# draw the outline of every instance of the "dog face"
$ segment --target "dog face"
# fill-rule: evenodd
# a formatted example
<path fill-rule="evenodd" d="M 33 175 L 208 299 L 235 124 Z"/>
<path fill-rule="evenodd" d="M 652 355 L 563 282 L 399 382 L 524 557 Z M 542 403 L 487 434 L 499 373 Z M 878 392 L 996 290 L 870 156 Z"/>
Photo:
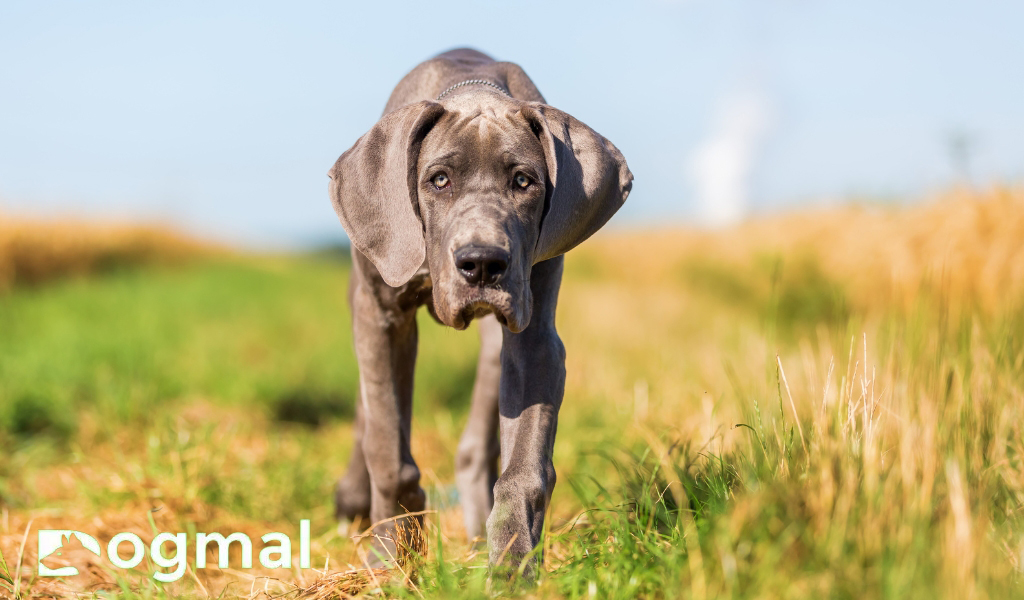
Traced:
<path fill-rule="evenodd" d="M 515 100 L 496 93 L 452 95 L 443 105 L 424 101 L 390 112 L 337 161 L 329 173 L 333 205 L 354 246 L 374 263 L 387 285 L 404 285 L 426 260 L 432 278 L 435 313 L 445 324 L 463 330 L 473 318 L 492 312 L 513 332 L 523 331 L 530 322 L 532 303 L 529 281 L 532 265 L 564 253 L 598 230 L 624 202 L 631 188 L 632 176 L 621 154 L 610 142 L 569 115 L 543 104 Z"/>
<path fill-rule="evenodd" d="M 491 312 L 513 331 L 521 331 L 530 320 L 532 300 L 528 283 L 543 215 L 548 179 L 544 148 L 523 112 L 494 96 L 491 101 L 464 108 L 449 108 L 423 140 L 418 161 L 418 201 L 424 228 L 426 256 L 432 278 L 435 314 L 447 325 L 463 330 L 473 318 Z"/>

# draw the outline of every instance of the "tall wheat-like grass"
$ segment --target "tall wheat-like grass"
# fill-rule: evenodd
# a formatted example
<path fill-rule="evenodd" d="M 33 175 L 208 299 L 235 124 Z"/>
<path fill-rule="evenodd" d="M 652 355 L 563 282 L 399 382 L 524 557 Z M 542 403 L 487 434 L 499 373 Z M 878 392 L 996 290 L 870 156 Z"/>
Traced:
<path fill-rule="evenodd" d="M 171 262 L 212 252 L 213 246 L 188 237 L 167 227 L 153 226 L 102 224 L 69 220 L 50 221 L 15 218 L 0 215 L 0 290 L 16 285 L 37 283 L 60 276 L 88 274 L 123 266 Z"/>
<path fill-rule="evenodd" d="M 1024 188 L 998 187 L 985 192 L 951 191 L 917 207 L 858 205 L 756 219 L 726 231 L 689 231 L 680 229 L 601 235 L 581 250 L 580 260 L 616 281 L 655 283 L 678 280 L 681 271 L 710 263 L 735 270 L 757 266 L 769 269 L 774 258 L 811 262 L 832 280 L 839 283 L 859 308 L 910 307 L 922 293 L 942 294 L 947 300 L 985 310 L 998 310 L 1024 293 Z"/>
<path fill-rule="evenodd" d="M 920 206 L 849 207 L 760 219 L 726 231 L 604 232 L 567 256 L 557 324 L 567 350 L 567 377 L 554 460 L 558 474 L 539 584 L 524 595 L 581 598 L 1024 598 L 1024 190 L 1005 188 L 978 194 L 957 191 Z M 0 461 L 0 542 L 11 576 L 0 567 L 0 596 L 21 576 L 22 588 L 41 595 L 119 588 L 126 596 L 218 595 L 339 597 L 378 590 L 396 597 L 476 597 L 510 591 L 487 579 L 485 552 L 471 549 L 450 499 L 453 457 L 472 379 L 474 339 L 421 322 L 421 350 L 413 449 L 434 503 L 426 522 L 426 555 L 401 572 L 348 571 L 355 549 L 330 523 L 330 478 L 344 467 L 352 424 L 324 416 L 320 429 L 286 429 L 254 400 L 260 393 L 323 411 L 356 389 L 344 299 L 344 265 L 322 261 L 256 261 L 121 282 L 4 296 L 11 323 L 22 327 L 0 358 L 0 390 L 17 391 L 27 408 L 71 390 L 64 412 L 79 421 L 61 437 L 44 428 L 12 427 L 6 439 L 14 460 Z M 169 587 L 155 587 L 147 572 L 86 576 L 61 589 L 15 566 L 27 523 L 108 533 L 126 527 L 148 535 L 141 516 L 157 505 L 160 530 L 182 530 L 200 524 L 256 533 L 285 525 L 293 514 L 313 515 L 315 572 L 205 571 Z M 74 460 L 53 449 L 49 464 L 25 449 L 45 447 L 23 431 L 68 440 Z M 65 316 L 74 336 L 36 336 L 34 330 Z M 72 343 L 78 351 L 55 363 L 50 357 Z M 93 307 L 80 318 L 68 306 L 79 301 Z M 34 424 L 28 411 L 9 422 Z M 160 360 L 133 360 L 160 350 Z"/>
<path fill-rule="evenodd" d="M 604 508 L 561 534 L 555 546 L 561 593 L 586 596 L 590 584 L 601 596 L 656 595 L 665 585 L 693 597 L 1003 597 L 1019 595 L 1024 533 L 1024 216 L 1024 193 L 998 189 L 981 197 L 955 193 L 928 205 L 901 209 L 850 208 L 755 221 L 731 231 L 609 235 L 579 253 L 567 269 L 584 284 L 566 287 L 573 310 L 565 312 L 570 347 L 588 347 L 586 355 L 569 356 L 588 375 L 571 387 L 607 397 L 607 408 L 641 405 L 639 424 L 623 430 L 618 439 L 636 439 L 639 454 L 613 457 L 620 484 L 579 484 L 580 503 Z M 636 557 L 655 557 L 639 572 Z M 606 284 L 616 276 L 627 283 L 622 289 Z"/>

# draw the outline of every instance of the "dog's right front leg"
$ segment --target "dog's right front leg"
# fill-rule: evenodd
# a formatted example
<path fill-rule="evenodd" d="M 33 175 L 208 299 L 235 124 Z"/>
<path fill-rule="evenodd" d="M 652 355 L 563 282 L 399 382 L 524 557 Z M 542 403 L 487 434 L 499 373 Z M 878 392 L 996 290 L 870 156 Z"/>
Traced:
<path fill-rule="evenodd" d="M 370 521 L 375 523 L 409 512 L 423 511 L 425 505 L 425 495 L 419 484 L 420 474 L 411 454 L 410 441 L 413 380 L 417 341 L 415 308 L 403 309 L 381 297 L 380 291 L 364 281 L 357 282 L 352 295 L 353 329 L 356 354 L 360 373 L 361 404 L 363 425 L 362 449 L 370 479 Z M 381 560 L 389 561 L 396 554 L 396 542 L 400 541 L 396 531 L 400 520 L 391 520 L 376 527 L 374 549 Z"/>

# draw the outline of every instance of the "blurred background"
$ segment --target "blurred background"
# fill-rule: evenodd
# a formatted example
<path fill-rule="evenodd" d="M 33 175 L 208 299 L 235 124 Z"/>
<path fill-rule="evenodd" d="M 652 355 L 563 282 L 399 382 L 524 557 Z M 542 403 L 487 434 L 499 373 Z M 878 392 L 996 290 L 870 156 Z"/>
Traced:
<path fill-rule="evenodd" d="M 967 1 L 647 0 L 629 3 L 473 2 L 320 2 L 266 3 L 4 2 L 0 15 L 0 210 L 9 213 L 163 220 L 213 238 L 259 247 L 306 247 L 343 236 L 326 197 L 326 172 L 336 158 L 376 121 L 394 84 L 417 63 L 448 48 L 467 45 L 522 65 L 552 104 L 583 120 L 621 147 L 636 177 L 635 191 L 613 225 L 666 223 L 732 224 L 750 214 L 864 198 L 909 201 L 953 184 L 1019 181 L 1024 174 L 1024 79 L 1016 74 L 1024 58 L 1024 6 L 1011 0 Z"/>
<path fill-rule="evenodd" d="M 567 256 L 556 318 L 568 369 L 554 460 L 559 477 L 549 512 L 542 597 L 662 597 L 689 589 L 693 598 L 1024 598 L 1024 77 L 1024 5 L 1018 1 L 639 0 L 632 2 L 5 2 L 0 3 L 0 596 L 67 596 L 104 590 L 144 597 L 329 595 L 336 574 L 362 562 L 349 535 L 333 518 L 332 487 L 351 457 L 358 379 L 347 299 L 349 269 L 344 234 L 327 198 L 327 169 L 378 119 L 392 87 L 417 63 L 449 48 L 469 45 L 523 66 L 551 103 L 590 125 L 620 147 L 637 179 L 629 200 L 608 226 Z M 430 564 L 398 597 L 492 597 L 484 562 L 464 534 L 453 469 L 476 370 L 478 336 L 441 327 L 420 310 L 412 447 L 433 512 L 427 520 Z M 125 530 L 151 541 L 154 531 L 288 532 L 295 540 L 297 518 L 312 520 L 314 571 L 266 570 L 197 569 L 171 587 L 156 585 L 148 562 L 135 571 L 112 570 L 81 549 L 48 559 L 50 568 L 76 564 L 82 575 L 61 580 L 35 577 L 35 528 L 73 529 L 105 541 Z"/>

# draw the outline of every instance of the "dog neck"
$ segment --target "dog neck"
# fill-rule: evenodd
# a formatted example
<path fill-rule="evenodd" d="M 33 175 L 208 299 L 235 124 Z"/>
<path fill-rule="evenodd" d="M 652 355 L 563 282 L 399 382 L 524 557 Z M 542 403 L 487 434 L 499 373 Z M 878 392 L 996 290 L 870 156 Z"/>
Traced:
<path fill-rule="evenodd" d="M 446 89 L 437 97 L 437 101 L 439 101 L 451 92 L 461 87 L 471 85 L 483 85 L 491 87 L 497 90 L 506 96 L 511 97 L 511 94 L 503 87 L 495 83 L 481 79 L 469 79 L 453 85 Z"/>

